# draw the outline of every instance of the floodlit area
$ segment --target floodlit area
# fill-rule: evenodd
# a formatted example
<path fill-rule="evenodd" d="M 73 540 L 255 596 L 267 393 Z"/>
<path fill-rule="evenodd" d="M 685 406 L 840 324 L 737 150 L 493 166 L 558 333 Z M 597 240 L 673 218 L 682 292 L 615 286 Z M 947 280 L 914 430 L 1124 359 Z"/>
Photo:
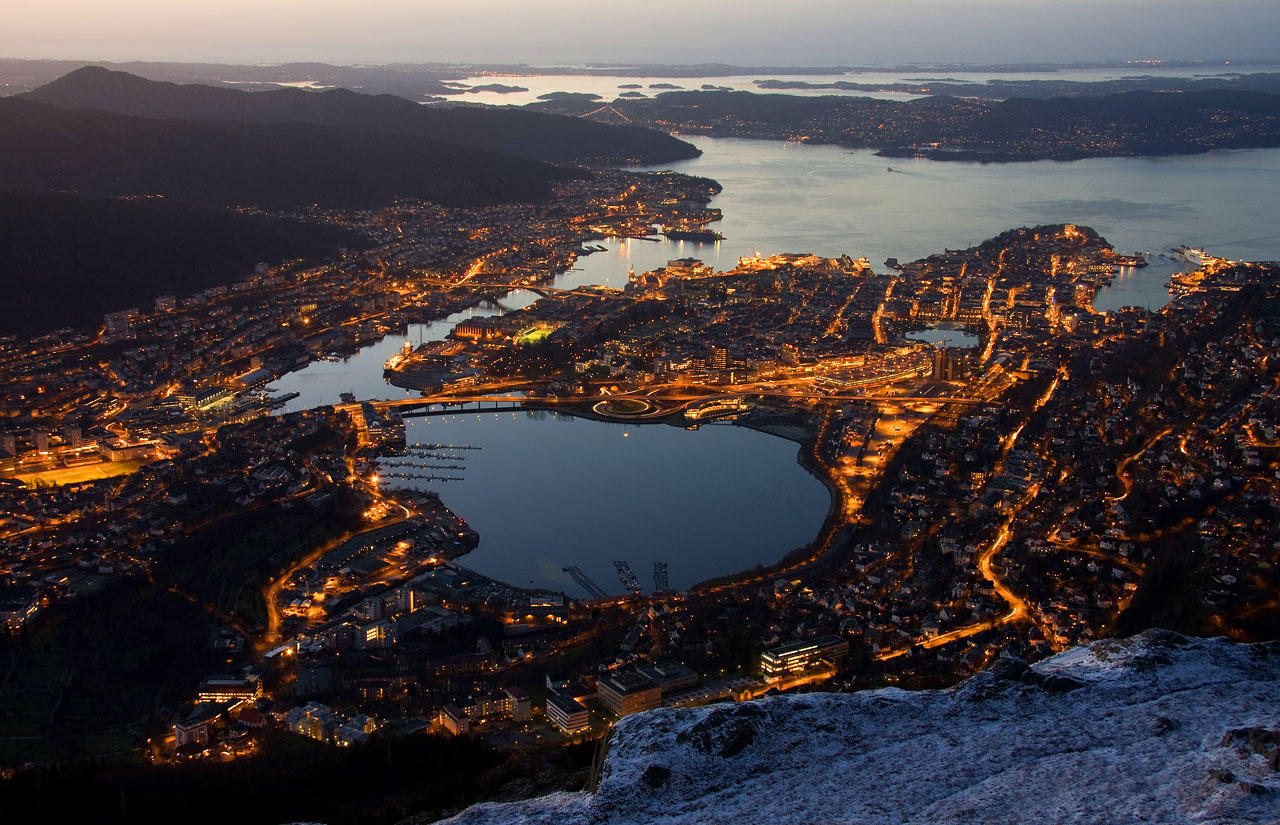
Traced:
<path fill-rule="evenodd" d="M 142 461 L 130 460 L 126 461 L 111 461 L 76 467 L 63 467 L 31 473 L 18 474 L 12 477 L 30 487 L 49 486 L 65 486 L 127 475 L 135 472 L 147 463 Z"/>

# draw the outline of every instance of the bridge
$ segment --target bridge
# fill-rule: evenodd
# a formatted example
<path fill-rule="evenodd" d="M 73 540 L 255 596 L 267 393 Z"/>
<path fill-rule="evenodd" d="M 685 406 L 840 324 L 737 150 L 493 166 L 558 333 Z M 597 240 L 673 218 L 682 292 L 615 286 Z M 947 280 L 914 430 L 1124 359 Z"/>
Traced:
<path fill-rule="evenodd" d="M 580 118 L 588 118 L 602 114 L 612 114 L 619 118 L 630 125 L 633 121 L 611 104 L 606 104 L 596 109 L 579 115 Z"/>
<path fill-rule="evenodd" d="M 378 410 L 397 409 L 402 417 L 413 418 L 471 413 L 504 412 L 551 407 L 578 399 L 569 399 L 516 396 L 472 395 L 443 396 L 411 398 L 369 402 Z M 359 408 L 359 404 L 336 405 L 335 409 L 350 411 Z"/>
<path fill-rule="evenodd" d="M 906 404 L 921 404 L 983 406 L 1002 406 L 997 402 L 984 399 L 959 396 L 903 396 L 881 395 L 850 395 L 828 394 L 813 392 L 801 392 L 761 391 L 745 390 L 735 394 L 754 396 L 842 402 L 860 402 Z"/>
<path fill-rule="evenodd" d="M 544 297 L 561 294 L 568 294 L 575 290 L 555 287 L 538 284 L 529 284 L 505 282 L 489 282 L 472 280 L 452 281 L 444 279 L 424 279 L 423 284 L 449 289 L 461 288 L 483 290 L 492 289 L 507 292 L 521 290 L 529 291 Z"/>
<path fill-rule="evenodd" d="M 862 402 L 884 404 L 921 404 L 983 406 L 1002 406 L 997 402 L 985 399 L 961 396 L 909 396 L 887 395 L 861 395 L 830 393 L 813 390 L 773 390 L 752 388 L 749 384 L 722 389 L 718 387 L 706 394 L 674 393 L 653 392 L 640 389 L 624 393 L 620 392 L 604 397 L 608 399 L 629 399 L 675 403 L 685 406 L 697 403 L 711 402 L 745 397 L 787 399 L 847 403 Z"/>
<path fill-rule="evenodd" d="M 604 396 L 534 397 L 519 395 L 468 394 L 430 396 L 370 402 L 378 409 L 397 408 L 403 417 L 426 417 L 472 412 L 478 413 L 580 406 L 604 400 L 633 400 L 649 402 L 653 409 L 644 415 L 628 416 L 606 416 L 610 418 L 641 420 L 659 418 L 685 409 L 691 405 L 744 397 L 753 397 L 834 403 L 965 405 L 970 406 L 1001 406 L 998 402 L 983 399 L 957 396 L 895 396 L 839 395 L 808 391 L 785 391 L 755 390 L 741 386 L 730 391 L 701 394 L 686 392 L 659 392 L 636 390 Z M 358 408 L 359 404 L 337 406 L 348 411 Z M 510 389 L 512 385 L 506 384 L 502 389 Z"/>

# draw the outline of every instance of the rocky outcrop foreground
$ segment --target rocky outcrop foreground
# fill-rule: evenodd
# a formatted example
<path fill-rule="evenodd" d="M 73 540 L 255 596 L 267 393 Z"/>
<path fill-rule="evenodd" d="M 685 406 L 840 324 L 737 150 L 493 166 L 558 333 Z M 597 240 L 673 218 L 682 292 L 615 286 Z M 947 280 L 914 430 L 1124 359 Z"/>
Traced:
<path fill-rule="evenodd" d="M 854 694 L 805 694 L 688 710 L 659 710 L 627 717 L 615 727 L 599 785 L 594 792 L 562 793 L 517 803 L 476 805 L 449 821 L 460 825 L 618 823 L 857 823 L 863 825 L 1022 823 L 1280 823 L 1280 643 L 1244 645 L 1150 631 L 1132 639 L 1101 641 L 1029 666 L 1011 659 L 948 690 L 920 692 L 885 689 Z"/>

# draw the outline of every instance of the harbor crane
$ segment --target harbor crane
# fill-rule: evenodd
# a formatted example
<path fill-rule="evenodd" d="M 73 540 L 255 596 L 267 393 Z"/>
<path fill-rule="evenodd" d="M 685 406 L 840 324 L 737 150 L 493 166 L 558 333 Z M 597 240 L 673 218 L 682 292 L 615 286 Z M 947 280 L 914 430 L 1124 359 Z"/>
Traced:
<path fill-rule="evenodd" d="M 668 564 L 662 561 L 658 561 L 653 563 L 653 580 L 655 592 L 663 592 L 669 590 Z"/>
<path fill-rule="evenodd" d="M 568 566 L 561 569 L 571 577 L 585 590 L 594 598 L 599 599 L 603 599 L 607 598 L 607 594 L 584 573 L 576 566 Z"/>
<path fill-rule="evenodd" d="M 623 586 L 634 594 L 639 596 L 642 590 L 634 573 L 626 561 L 616 560 L 614 564 L 618 574 L 619 579 Z"/>

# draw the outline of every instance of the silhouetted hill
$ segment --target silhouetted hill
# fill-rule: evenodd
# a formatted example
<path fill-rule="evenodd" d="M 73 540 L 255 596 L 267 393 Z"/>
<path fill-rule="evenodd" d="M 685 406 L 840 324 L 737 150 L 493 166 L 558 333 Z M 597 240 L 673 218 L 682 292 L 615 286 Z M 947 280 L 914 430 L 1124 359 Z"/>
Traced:
<path fill-rule="evenodd" d="M 74 195 L 0 192 L 0 283 L 5 311 L 0 314 L 0 333 L 32 333 L 63 326 L 92 326 L 104 313 L 133 305 L 149 305 L 158 294 L 185 295 L 208 287 L 245 279 L 258 261 L 277 262 L 297 258 L 317 260 L 336 255 L 342 246 L 357 248 L 369 244 L 363 235 L 336 227 L 165 203 L 87 198 Z"/>
<path fill-rule="evenodd" d="M 1012 98 L 1099 97 L 1132 91 L 1167 92 L 1195 92 L 1220 89 L 1249 90 L 1280 94 L 1280 72 L 1257 72 L 1242 75 L 1181 77 L 1134 75 L 1087 81 L 1058 78 L 1021 79 L 1013 78 L 993 78 L 980 82 L 921 80 L 886 83 L 867 83 L 845 80 L 814 81 L 792 78 L 775 78 L 753 81 L 760 90 L 808 90 L 835 89 L 866 92 L 891 92 L 1000 100 Z"/>
<path fill-rule="evenodd" d="M 696 157 L 700 152 L 690 144 L 651 129 L 607 125 L 588 120 L 516 109 L 427 107 L 397 96 L 359 94 L 342 88 L 319 92 L 290 89 L 256 92 L 202 85 L 184 85 L 146 80 L 133 74 L 86 66 L 23 96 L 29 99 L 66 108 L 94 109 L 145 117 L 271 123 L 293 122 L 436 139 L 511 155 L 561 163 L 655 163 Z"/>
<path fill-rule="evenodd" d="M 676 130 L 726 137 L 777 139 L 875 149 L 888 156 L 921 155 L 940 160 L 1010 161 L 1093 157 L 1186 154 L 1221 148 L 1280 147 L 1280 94 L 1223 87 L 1202 91 L 1174 92 L 1135 91 L 1091 97 L 1015 98 L 997 102 L 940 95 L 903 102 L 851 96 L 804 96 L 733 91 L 677 91 L 641 99 L 615 100 L 610 106 L 636 123 L 652 123 Z M 585 115 L 599 104 L 575 99 L 552 99 L 529 105 L 540 110 Z"/>
<path fill-rule="evenodd" d="M 1014 98 L 1000 102 L 981 119 L 981 128 L 990 135 L 1001 136 L 1014 131 L 1036 128 L 1049 129 L 1066 129 L 1082 120 L 1111 124 L 1144 124 L 1159 130 L 1196 123 L 1206 117 L 1230 115 L 1245 117 L 1272 117 L 1280 111 L 1280 95 L 1253 90 L 1215 89 L 1216 90 L 1179 93 L 1165 93 L 1146 91 L 1132 91 L 1097 97 Z"/>
<path fill-rule="evenodd" d="M 364 132 L 298 123 L 271 124 L 147 119 L 97 111 L 70 110 L 19 98 L 0 98 L 0 188 L 28 191 L 69 191 L 98 196 L 161 194 L 174 199 L 206 205 L 247 204 L 275 208 L 315 204 L 337 208 L 377 207 L 399 198 L 419 198 L 450 206 L 479 206 L 501 203 L 544 201 L 552 196 L 554 182 L 574 174 L 542 163 L 420 137 Z"/>

